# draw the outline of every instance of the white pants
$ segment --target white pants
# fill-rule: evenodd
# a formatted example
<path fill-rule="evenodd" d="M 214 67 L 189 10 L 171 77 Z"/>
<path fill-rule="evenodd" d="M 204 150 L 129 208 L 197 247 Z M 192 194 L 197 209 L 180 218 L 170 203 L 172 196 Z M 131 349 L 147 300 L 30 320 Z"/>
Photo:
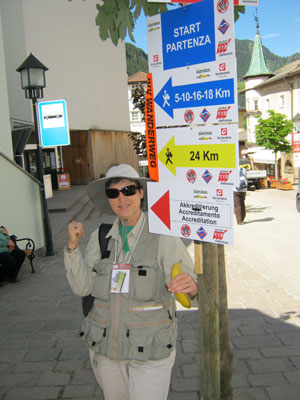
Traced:
<path fill-rule="evenodd" d="M 136 361 L 114 361 L 100 355 L 96 355 L 90 348 L 90 359 L 93 371 L 97 381 L 102 389 L 106 400 L 167 400 L 171 376 L 171 371 L 175 361 L 175 349 L 171 352 L 170 356 L 164 359 L 156 361 L 151 360 L 146 362 Z"/>

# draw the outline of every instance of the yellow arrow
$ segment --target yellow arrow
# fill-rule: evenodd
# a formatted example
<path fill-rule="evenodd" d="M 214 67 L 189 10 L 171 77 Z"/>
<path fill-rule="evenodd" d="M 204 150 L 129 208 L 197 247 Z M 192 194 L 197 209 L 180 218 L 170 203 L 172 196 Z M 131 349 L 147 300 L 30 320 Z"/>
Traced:
<path fill-rule="evenodd" d="M 236 168 L 236 151 L 235 144 L 211 144 L 197 145 L 193 144 L 183 145 L 175 145 L 175 138 L 174 135 L 159 153 L 158 156 L 159 160 L 176 176 L 176 167 L 203 168 Z"/>

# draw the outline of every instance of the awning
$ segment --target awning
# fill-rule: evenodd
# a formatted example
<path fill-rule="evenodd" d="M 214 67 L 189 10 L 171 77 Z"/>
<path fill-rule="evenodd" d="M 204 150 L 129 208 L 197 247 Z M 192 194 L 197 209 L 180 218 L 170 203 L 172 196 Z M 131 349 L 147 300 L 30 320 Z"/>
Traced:
<path fill-rule="evenodd" d="M 247 150 L 248 156 L 253 158 L 254 163 L 269 164 L 275 164 L 275 153 L 271 150 L 266 149 L 262 148 L 252 148 Z M 281 156 L 279 151 L 277 154 L 277 161 L 279 160 Z"/>

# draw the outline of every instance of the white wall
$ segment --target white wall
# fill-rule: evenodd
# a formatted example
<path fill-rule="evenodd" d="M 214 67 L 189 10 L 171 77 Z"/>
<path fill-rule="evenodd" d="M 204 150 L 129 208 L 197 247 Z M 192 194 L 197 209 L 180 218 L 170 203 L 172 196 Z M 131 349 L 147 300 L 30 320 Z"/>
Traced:
<path fill-rule="evenodd" d="M 4 58 L 4 54 L 2 30 L 2 24 L 1 11 L 0 13 L 0 86 L 1 90 L 0 97 L 0 150 L 9 157 L 12 158 L 13 156 L 12 144 L 11 135 L 11 130 L 9 118 L 8 95 L 7 91 L 6 74 Z"/>
<path fill-rule="evenodd" d="M 0 8 L 2 17 L 3 31 L 3 38 L 5 57 L 9 101 L 10 117 L 26 121 L 32 121 L 31 102 L 25 99 L 24 91 L 21 88 L 21 84 L 20 73 L 15 71 L 29 54 L 26 54 L 26 50 L 23 19 L 22 2 L 21 0 L 0 0 Z"/>
<path fill-rule="evenodd" d="M 95 20 L 97 13 L 96 5 L 100 0 L 90 0 L 86 1 L 78 0 L 0 0 L 1 4 L 5 10 L 6 22 L 5 39 L 8 56 L 10 80 L 9 91 L 11 116 L 18 118 L 24 114 L 15 101 L 20 90 L 20 75 L 15 70 L 31 52 L 50 70 L 46 72 L 46 87 L 44 91 L 44 100 L 51 100 L 63 98 L 67 99 L 69 123 L 71 129 L 89 129 L 130 130 L 127 91 L 127 81 L 125 47 L 124 43 L 114 46 L 110 40 L 104 42 L 100 40 Z M 26 98 L 22 92 L 22 102 L 31 104 Z M 17 83 L 18 87 L 12 84 Z"/>
<path fill-rule="evenodd" d="M 29 237 L 33 239 L 37 248 L 44 247 L 44 237 L 42 221 L 42 213 L 39 189 L 39 185 L 32 177 L 25 173 L 22 169 L 17 167 L 0 154 L 0 187 L 6 190 L 1 190 L 0 203 L 0 208 L 1 212 L 0 219 L 0 225 L 4 225 L 8 230 L 10 234 L 14 234 L 18 237 Z M 7 182 L 11 183 L 8 186 Z"/>
<path fill-rule="evenodd" d="M 128 116 L 126 60 L 124 43 L 116 47 L 109 41 L 101 42 L 95 20 L 97 13 L 96 5 L 99 0 L 72 0 L 72 2 L 65 0 L 23 0 L 26 47 L 27 53 L 32 53 L 49 68 L 46 76 L 47 82 L 44 100 L 67 98 L 69 122 L 71 129 L 104 129 L 129 130 L 130 125 Z"/>

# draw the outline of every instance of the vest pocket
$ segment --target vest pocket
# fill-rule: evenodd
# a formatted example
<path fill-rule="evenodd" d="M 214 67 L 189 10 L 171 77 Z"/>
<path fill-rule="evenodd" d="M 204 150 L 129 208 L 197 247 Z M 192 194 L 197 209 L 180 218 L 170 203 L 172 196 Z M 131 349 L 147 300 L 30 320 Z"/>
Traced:
<path fill-rule="evenodd" d="M 98 352 L 104 353 L 106 349 L 109 325 L 109 321 L 103 320 L 97 316 L 93 315 L 92 315 L 90 319 L 90 323 L 88 332 L 86 336 L 86 340 L 88 345 L 97 353 Z"/>
<path fill-rule="evenodd" d="M 176 348 L 176 339 L 177 335 L 174 328 L 173 324 L 168 325 L 170 326 L 164 327 L 157 332 L 155 336 L 154 349 L 154 355 L 158 354 L 160 359 L 167 358 L 170 354 L 170 352 Z"/>
<path fill-rule="evenodd" d="M 150 266 L 146 266 L 142 265 L 137 267 L 132 267 L 131 272 L 132 270 L 132 277 L 131 281 L 132 287 L 132 295 L 133 299 L 146 301 L 155 299 L 157 292 L 157 283 L 156 285 L 157 272 L 155 268 Z"/>
<path fill-rule="evenodd" d="M 111 266 L 110 268 L 106 268 L 106 270 L 110 270 L 108 272 L 104 273 L 98 274 L 95 276 L 91 294 L 95 297 L 100 299 L 103 300 L 109 300 L 110 298 L 111 275 Z"/>
<path fill-rule="evenodd" d="M 138 328 L 133 329 L 129 328 L 126 335 L 128 340 L 128 345 L 127 358 L 131 360 L 147 361 L 152 351 L 153 345 L 153 332 L 148 329 Z"/>

